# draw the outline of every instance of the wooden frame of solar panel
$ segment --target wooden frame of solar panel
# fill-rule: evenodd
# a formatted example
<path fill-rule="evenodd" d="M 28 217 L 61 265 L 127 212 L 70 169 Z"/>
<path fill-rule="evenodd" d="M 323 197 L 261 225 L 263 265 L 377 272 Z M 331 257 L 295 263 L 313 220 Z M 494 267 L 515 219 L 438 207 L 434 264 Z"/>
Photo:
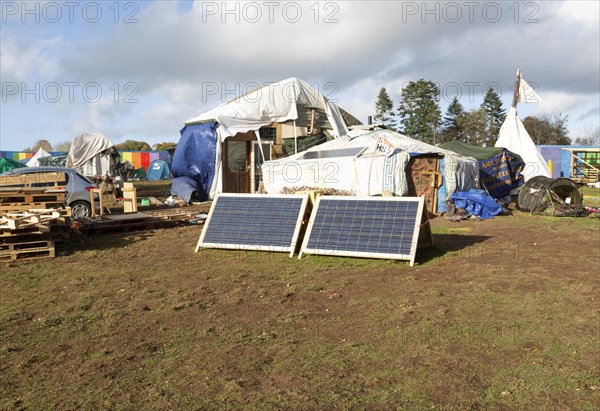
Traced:
<path fill-rule="evenodd" d="M 320 196 L 311 214 L 309 222 L 298 258 L 305 254 L 312 254 L 405 260 L 409 260 L 411 267 L 414 263 L 420 228 L 425 210 L 423 197 L 357 197 L 335 196 Z M 346 209 L 332 212 L 331 203 L 346 204 Z M 373 251 L 373 245 L 367 242 L 378 240 L 377 246 Z M 404 215 L 388 214 L 392 212 L 404 212 Z M 321 244 L 323 235 L 326 235 L 325 244 Z M 382 213 L 378 215 L 370 215 L 369 213 Z M 397 247 L 391 243 L 397 241 Z M 310 240 L 316 237 L 315 242 Z M 354 211 L 360 210 L 362 214 Z"/>
<path fill-rule="evenodd" d="M 196 247 L 195 252 L 202 248 L 216 248 L 255 251 L 289 252 L 291 258 L 295 251 L 304 215 L 309 199 L 309 195 L 274 195 L 221 193 L 216 195 Z M 215 237 L 221 241 L 215 242 Z"/>

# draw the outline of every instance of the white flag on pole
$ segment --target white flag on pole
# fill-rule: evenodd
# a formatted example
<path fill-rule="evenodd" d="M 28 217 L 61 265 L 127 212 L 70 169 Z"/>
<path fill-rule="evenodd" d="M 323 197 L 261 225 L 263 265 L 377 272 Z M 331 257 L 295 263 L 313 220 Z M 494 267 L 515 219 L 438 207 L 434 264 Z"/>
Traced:
<path fill-rule="evenodd" d="M 528 103 L 544 103 L 543 99 L 539 96 L 533 88 L 521 77 L 519 85 L 519 102 Z"/>

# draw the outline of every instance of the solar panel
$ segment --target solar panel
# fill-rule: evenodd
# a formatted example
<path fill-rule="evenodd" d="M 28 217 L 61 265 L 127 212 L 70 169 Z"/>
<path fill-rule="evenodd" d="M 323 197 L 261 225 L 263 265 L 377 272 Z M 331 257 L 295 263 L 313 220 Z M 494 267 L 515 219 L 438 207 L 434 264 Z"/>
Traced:
<path fill-rule="evenodd" d="M 423 197 L 362 197 L 320 196 L 312 213 L 299 257 L 304 253 L 313 254 L 409 260 L 411 267 L 414 263 L 421 222 L 426 217 Z"/>
<path fill-rule="evenodd" d="M 295 250 L 297 241 L 308 200 L 308 195 L 275 195 L 235 194 L 226 193 L 217 195 L 213 202 L 195 251 L 198 252 L 199 248 L 215 248 L 289 252 L 291 257 Z"/>
<path fill-rule="evenodd" d="M 337 149 L 317 151 L 309 151 L 304 153 L 298 160 L 306 160 L 323 159 L 343 157 L 352 157 L 357 156 L 363 152 L 368 148 L 366 147 L 349 147 L 351 148 Z"/>

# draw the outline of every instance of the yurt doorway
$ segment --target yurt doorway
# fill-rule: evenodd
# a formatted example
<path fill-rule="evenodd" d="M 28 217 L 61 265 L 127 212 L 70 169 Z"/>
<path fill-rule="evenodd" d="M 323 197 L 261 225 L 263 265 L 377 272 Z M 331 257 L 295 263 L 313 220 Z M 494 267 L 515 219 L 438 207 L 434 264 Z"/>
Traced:
<path fill-rule="evenodd" d="M 251 193 L 250 177 L 251 163 L 250 164 L 251 150 L 251 141 L 226 139 L 223 145 L 223 192 L 234 193 Z"/>

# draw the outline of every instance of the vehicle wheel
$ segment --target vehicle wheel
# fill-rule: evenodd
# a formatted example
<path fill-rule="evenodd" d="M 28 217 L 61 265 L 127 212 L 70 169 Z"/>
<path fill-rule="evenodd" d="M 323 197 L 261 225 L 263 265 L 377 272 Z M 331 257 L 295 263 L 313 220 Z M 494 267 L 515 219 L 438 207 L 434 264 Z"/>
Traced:
<path fill-rule="evenodd" d="M 81 200 L 71 203 L 71 214 L 73 219 L 83 218 L 91 216 L 91 206 L 89 202 Z"/>

